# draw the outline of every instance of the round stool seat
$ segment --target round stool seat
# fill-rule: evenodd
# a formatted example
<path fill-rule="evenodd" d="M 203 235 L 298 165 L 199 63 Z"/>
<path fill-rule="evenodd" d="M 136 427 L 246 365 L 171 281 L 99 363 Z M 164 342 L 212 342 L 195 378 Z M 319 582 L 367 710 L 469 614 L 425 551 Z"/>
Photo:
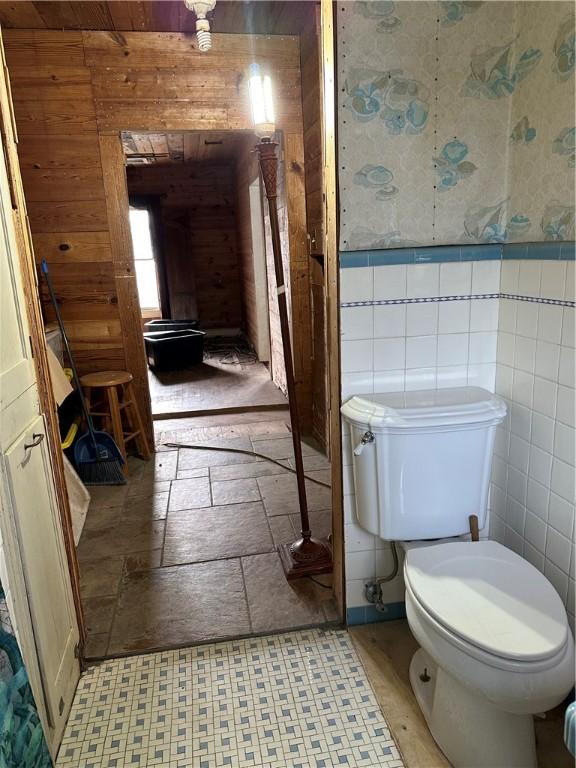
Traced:
<path fill-rule="evenodd" d="M 133 379 L 132 374 L 126 371 L 114 371 L 112 370 L 86 374 L 80 377 L 81 385 L 88 387 L 111 387 L 130 383 Z"/>
<path fill-rule="evenodd" d="M 125 461 L 123 468 L 124 474 L 128 473 L 126 445 L 131 441 L 135 441 L 140 456 L 145 459 L 150 458 L 150 451 L 139 411 L 133 384 L 133 376 L 130 372 L 121 370 L 110 370 L 85 374 L 80 379 L 84 393 L 87 410 L 90 416 L 103 421 L 104 431 L 111 433 Z"/>

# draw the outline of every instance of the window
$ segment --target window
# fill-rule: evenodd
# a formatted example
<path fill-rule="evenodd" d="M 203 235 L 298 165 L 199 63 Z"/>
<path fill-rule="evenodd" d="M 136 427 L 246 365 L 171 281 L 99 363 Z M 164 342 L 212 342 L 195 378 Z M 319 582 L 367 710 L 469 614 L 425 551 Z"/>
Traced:
<path fill-rule="evenodd" d="M 138 292 L 141 309 L 151 310 L 160 309 L 158 278 L 154 257 L 151 233 L 151 218 L 149 210 L 142 208 L 131 208 L 129 212 L 130 225 L 134 255 Z"/>

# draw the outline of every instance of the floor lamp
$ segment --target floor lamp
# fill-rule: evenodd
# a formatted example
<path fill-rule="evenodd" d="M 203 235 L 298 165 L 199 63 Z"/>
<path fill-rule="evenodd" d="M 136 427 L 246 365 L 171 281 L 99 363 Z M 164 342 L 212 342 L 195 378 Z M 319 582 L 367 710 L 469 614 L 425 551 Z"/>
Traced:
<path fill-rule="evenodd" d="M 271 81 L 268 75 L 261 76 L 259 64 L 253 64 L 250 69 L 249 89 L 255 133 L 261 139 L 255 148 L 258 154 L 260 169 L 268 202 L 277 294 L 286 377 L 286 382 L 291 424 L 301 523 L 301 537 L 297 541 L 279 546 L 278 550 L 287 580 L 332 572 L 331 547 L 327 541 L 313 538 L 310 528 L 300 434 L 300 428 L 295 386 L 292 353 L 277 206 L 277 176 L 278 170 L 277 143 L 271 139 L 275 132 L 275 123 Z"/>

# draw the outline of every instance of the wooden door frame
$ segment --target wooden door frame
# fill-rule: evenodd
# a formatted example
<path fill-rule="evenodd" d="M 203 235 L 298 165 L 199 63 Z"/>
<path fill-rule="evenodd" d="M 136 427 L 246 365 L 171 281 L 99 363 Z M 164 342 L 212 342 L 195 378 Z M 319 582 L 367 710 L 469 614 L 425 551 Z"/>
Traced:
<path fill-rule="evenodd" d="M 122 336 L 130 341 L 125 345 L 126 369 L 132 373 L 143 422 L 150 444 L 154 445 L 153 421 L 146 359 L 143 340 L 128 213 L 129 209 L 129 198 L 125 168 L 125 157 L 120 135 L 127 131 L 146 133 L 179 131 L 177 127 L 171 127 L 165 119 L 159 119 L 158 126 L 151 125 L 149 116 L 146 130 L 128 126 L 99 133 L 100 153 L 106 202 L 108 225 L 112 247 L 112 257 Z M 309 363 L 310 340 L 302 325 L 302 318 L 310 315 L 308 284 L 302 285 L 298 272 L 307 261 L 306 221 L 304 179 L 304 150 L 302 133 L 288 133 L 279 125 L 283 137 L 282 146 L 284 155 L 285 181 L 288 222 L 290 277 L 290 283 L 294 308 L 298 297 L 298 309 L 294 311 L 292 331 L 299 343 L 294 342 L 295 352 L 300 357 L 299 368 L 306 381 L 296 383 L 310 387 L 310 382 L 306 367 Z M 250 125 L 243 129 L 230 129 L 225 124 L 218 130 L 252 133 L 253 129 Z M 186 129 L 189 131 L 204 130 L 200 127 Z M 303 390 L 301 396 L 307 398 L 308 392 Z"/>
<path fill-rule="evenodd" d="M 344 546 L 341 448 L 340 394 L 339 299 L 338 273 L 335 144 L 334 65 L 333 14 L 331 0 L 322 0 L 322 12 L 323 140 L 325 212 L 325 269 L 328 334 L 327 362 L 330 385 L 329 397 L 330 449 L 332 480 L 332 534 L 334 558 L 334 590 L 341 618 L 345 616 Z M 127 355 L 126 366 L 134 376 L 141 402 L 146 404 L 143 419 L 153 444 L 152 414 L 135 276 L 128 214 L 129 200 L 125 168 L 125 159 L 120 130 L 99 136 L 110 235 L 111 239 L 123 337 L 133 340 L 126 348 Z M 289 226 L 291 208 L 289 178 L 290 158 L 285 148 L 286 188 Z M 170 133 L 170 126 L 163 125 L 157 130 Z"/>
<path fill-rule="evenodd" d="M 333 587 L 341 619 L 345 621 L 346 606 L 343 495 L 341 423 L 340 411 L 341 395 L 340 351 L 339 266 L 337 238 L 338 226 L 336 157 L 335 59 L 334 6 L 332 0 L 321 0 L 321 53 L 322 93 L 323 161 L 323 189 L 325 209 L 324 222 L 325 287 L 326 301 L 327 335 L 326 362 L 329 382 L 328 397 L 329 445 L 330 450 L 332 497 Z"/>
<path fill-rule="evenodd" d="M 99 139 L 108 224 L 108 229 L 112 246 L 112 259 L 121 331 L 124 339 L 125 361 L 126 369 L 132 374 L 134 387 L 142 421 L 149 445 L 154 446 L 154 436 L 152 412 L 140 306 L 137 288 L 129 218 L 129 199 L 125 166 L 125 156 L 121 139 L 121 131 L 108 134 L 100 134 Z"/>
<path fill-rule="evenodd" d="M 332 0 L 321 0 L 321 27 L 323 100 L 322 104 L 325 214 L 325 264 L 329 390 L 328 407 L 332 480 L 334 568 L 334 590 L 341 617 L 345 616 L 345 597 L 340 414 L 340 374 L 338 272 L 335 148 L 334 69 L 334 37 Z M 80 578 L 63 465 L 57 414 L 48 367 L 44 327 L 38 291 L 38 279 L 16 148 L 17 135 L 10 93 L 9 77 L 2 47 L 2 78 L 5 84 L 0 90 L 3 136 L 11 185 L 14 192 L 14 214 L 19 234 L 22 274 L 27 302 L 28 319 L 37 373 L 41 407 L 46 417 L 48 439 L 80 637 L 80 655 L 81 659 L 86 636 L 80 589 Z M 115 285 L 122 335 L 131 342 L 126 345 L 126 367 L 133 372 L 138 371 L 140 380 L 140 402 L 145 405 L 142 415 L 149 438 L 153 437 L 151 406 L 129 227 L 120 214 L 124 205 L 128 209 L 128 196 L 120 131 L 110 130 L 98 133 L 112 253 Z M 303 180 L 299 172 L 304 159 L 302 131 L 291 134 L 294 139 L 287 148 L 286 169 L 291 168 L 299 178 L 291 180 L 296 199 L 294 210 L 289 204 L 289 222 L 295 210 L 300 230 L 290 232 L 292 262 L 294 253 L 301 262 L 307 258 L 305 219 Z M 143 129 L 148 132 L 168 132 L 166 124 L 161 121 L 152 127 L 147 121 Z M 310 357 L 304 343 L 300 351 L 303 361 Z M 302 292 L 309 293 L 307 285 Z"/>
<path fill-rule="evenodd" d="M 125 157 L 121 139 L 122 133 L 127 131 L 151 133 L 177 132 L 179 128 L 170 126 L 165 119 L 160 119 L 158 126 L 148 124 L 145 130 L 124 125 L 119 129 L 99 133 L 100 154 L 106 202 L 108 225 L 112 247 L 112 258 L 122 336 L 129 341 L 125 344 L 126 368 L 132 374 L 143 423 L 150 445 L 154 445 L 153 421 L 146 359 L 142 331 L 128 214 L 129 198 L 125 168 Z M 309 366 L 311 341 L 302 324 L 302 318 L 309 316 L 309 289 L 299 278 L 299 272 L 307 262 L 307 248 L 304 180 L 304 150 L 302 133 L 288 133 L 278 126 L 283 135 L 285 182 L 288 220 L 290 279 L 294 312 L 292 331 L 295 338 L 295 355 L 299 354 L 299 369 L 304 380 L 297 383 L 297 391 L 301 386 L 310 387 Z M 301 395 L 305 400 L 310 392 L 301 389 Z M 254 132 L 250 125 L 243 130 L 248 133 Z M 308 425 L 306 416 L 304 420 L 305 432 Z M 219 130 L 232 130 L 223 125 Z M 191 131 L 204 129 L 187 128 Z M 232 129 L 239 133 L 243 129 Z"/>
<path fill-rule="evenodd" d="M 21 177 L 17 149 L 18 137 L 11 96 L 9 75 L 4 55 L 4 47 L 0 31 L 0 46 L 2 71 L 0 93 L 0 125 L 12 200 L 12 206 L 19 253 L 21 274 L 25 297 L 31 347 L 35 363 L 40 409 L 45 418 L 46 431 L 57 503 L 59 509 L 79 633 L 79 656 L 82 657 L 86 636 L 85 623 L 80 594 L 80 578 L 68 495 L 66 483 L 56 401 L 54 397 L 47 356 L 47 351 L 32 238 Z"/>
<path fill-rule="evenodd" d="M 336 158 L 335 43 L 334 10 L 332 0 L 321 0 L 321 52 L 323 153 L 324 237 L 327 338 L 326 362 L 329 382 L 328 409 L 332 487 L 332 533 L 334 570 L 333 575 L 334 591 L 341 619 L 345 620 L 345 570 L 341 428 L 340 407 L 341 402 L 339 280 Z M 99 134 L 102 165 L 122 332 L 129 339 L 135 326 L 140 332 L 140 321 L 136 324 L 135 314 L 138 304 L 127 212 L 128 196 L 120 129 Z M 290 233 L 290 257 L 291 271 L 299 261 L 308 259 L 305 224 L 306 220 L 304 180 L 300 172 L 304 158 L 303 135 L 284 132 L 287 207 Z M 140 382 L 140 401 L 146 404 L 144 422 L 152 437 L 152 415 L 142 335 L 139 331 L 138 338 L 127 349 L 126 365 Z M 173 129 L 163 120 L 156 126 L 150 124 L 148 116 L 145 132 L 168 132 Z M 304 343 L 299 351 L 303 360 L 310 358 L 309 341 L 299 335 Z M 309 307 L 302 306 L 303 313 L 310 317 Z M 302 231 L 302 238 L 293 227 L 294 222 Z M 305 294 L 310 300 L 307 284 L 299 299 Z M 297 178 L 287 170 L 295 170 Z M 227 124 L 221 128 L 229 129 Z"/>

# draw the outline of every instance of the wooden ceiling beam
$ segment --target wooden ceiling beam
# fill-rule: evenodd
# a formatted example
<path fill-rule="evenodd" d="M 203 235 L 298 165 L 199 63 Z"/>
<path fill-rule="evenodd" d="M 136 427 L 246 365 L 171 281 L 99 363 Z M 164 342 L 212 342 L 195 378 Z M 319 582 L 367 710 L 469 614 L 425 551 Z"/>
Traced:
<path fill-rule="evenodd" d="M 56 29 L 109 30 L 121 32 L 140 31 L 165 32 L 195 32 L 195 15 L 186 9 L 183 0 L 65 0 L 20 0 L 9 2 L 2 0 L 0 4 L 0 23 L 6 28 L 33 29 Z M 290 35 L 299 34 L 309 19 L 308 8 L 317 4 L 315 0 L 255 0 L 251 2 L 240 0 L 218 0 L 212 16 L 212 29 L 215 33 Z"/>

